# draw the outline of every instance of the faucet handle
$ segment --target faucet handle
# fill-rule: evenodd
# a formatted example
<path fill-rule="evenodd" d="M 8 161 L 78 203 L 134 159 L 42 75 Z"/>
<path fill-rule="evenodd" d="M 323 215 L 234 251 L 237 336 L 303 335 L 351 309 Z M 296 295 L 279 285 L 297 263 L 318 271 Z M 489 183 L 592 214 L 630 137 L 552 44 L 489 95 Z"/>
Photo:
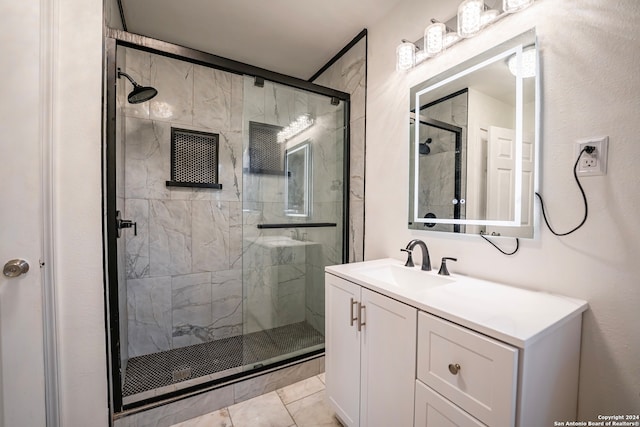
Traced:
<path fill-rule="evenodd" d="M 407 252 L 408 257 L 406 262 L 405 265 L 405 266 L 410 267 L 414 267 L 414 263 L 412 259 L 412 250 L 408 249 L 400 249 L 401 251 L 406 252 Z"/>
<path fill-rule="evenodd" d="M 450 274 L 447 268 L 446 261 L 446 260 L 457 261 L 457 258 L 449 257 L 443 257 L 442 260 L 440 268 L 438 274 L 440 275 L 449 276 Z"/>

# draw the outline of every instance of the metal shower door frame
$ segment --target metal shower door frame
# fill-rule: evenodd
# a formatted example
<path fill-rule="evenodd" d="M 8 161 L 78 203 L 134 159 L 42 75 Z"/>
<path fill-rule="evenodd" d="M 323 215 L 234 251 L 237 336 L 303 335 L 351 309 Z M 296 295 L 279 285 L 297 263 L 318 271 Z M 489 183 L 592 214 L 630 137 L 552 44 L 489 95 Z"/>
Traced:
<path fill-rule="evenodd" d="M 109 405 L 111 415 L 117 414 L 126 409 L 134 409 L 162 400 L 172 399 L 176 400 L 185 394 L 201 391 L 213 385 L 206 383 L 201 385 L 136 403 L 123 408 L 122 369 L 120 355 L 120 326 L 118 293 L 116 194 L 117 185 L 116 174 L 116 94 L 117 71 L 116 51 L 119 46 L 132 48 L 241 75 L 249 75 L 336 99 L 344 102 L 344 133 L 343 198 L 342 263 L 348 262 L 349 236 L 350 127 L 350 94 L 315 84 L 311 82 L 196 50 L 115 29 L 105 28 L 104 48 L 103 137 L 103 162 L 102 166 L 103 178 L 103 250 L 105 297 L 105 319 L 107 331 L 107 337 L 109 384 Z"/>

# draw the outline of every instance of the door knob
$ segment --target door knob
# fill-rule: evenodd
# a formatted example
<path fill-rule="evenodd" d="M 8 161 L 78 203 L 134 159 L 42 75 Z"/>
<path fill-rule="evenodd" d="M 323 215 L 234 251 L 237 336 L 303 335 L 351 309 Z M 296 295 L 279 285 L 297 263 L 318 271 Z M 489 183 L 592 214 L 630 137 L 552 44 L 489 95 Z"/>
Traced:
<path fill-rule="evenodd" d="M 20 259 L 14 259 L 7 262 L 4 266 L 3 270 L 3 274 L 8 277 L 17 277 L 28 272 L 29 270 L 29 265 L 27 261 Z"/>

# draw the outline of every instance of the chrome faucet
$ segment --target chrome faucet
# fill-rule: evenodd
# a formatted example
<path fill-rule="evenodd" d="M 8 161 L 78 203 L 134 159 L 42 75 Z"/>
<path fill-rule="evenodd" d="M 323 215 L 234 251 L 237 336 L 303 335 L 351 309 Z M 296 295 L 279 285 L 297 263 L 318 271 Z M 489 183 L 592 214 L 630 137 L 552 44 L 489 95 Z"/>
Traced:
<path fill-rule="evenodd" d="M 405 249 L 401 249 L 401 251 L 407 252 L 408 256 L 405 266 L 413 267 L 414 265 L 412 258 L 412 252 L 413 248 L 417 245 L 421 247 L 422 251 L 422 257 L 421 270 L 427 271 L 431 271 L 431 266 L 429 252 L 427 246 L 423 241 L 418 239 L 410 240 Z"/>

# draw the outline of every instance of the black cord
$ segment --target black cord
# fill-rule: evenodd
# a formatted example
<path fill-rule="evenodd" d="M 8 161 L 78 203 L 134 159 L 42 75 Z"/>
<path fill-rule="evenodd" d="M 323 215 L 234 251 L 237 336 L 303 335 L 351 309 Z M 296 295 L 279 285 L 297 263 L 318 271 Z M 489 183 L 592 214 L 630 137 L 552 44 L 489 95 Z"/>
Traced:
<path fill-rule="evenodd" d="M 515 254 L 519 249 L 519 239 L 515 238 L 516 243 L 516 247 L 513 251 L 509 253 L 505 251 L 500 248 L 493 242 L 486 237 L 484 236 L 484 232 L 480 231 L 480 237 L 481 237 L 486 241 L 496 248 L 499 251 L 503 254 L 506 255 L 510 256 Z"/>
<path fill-rule="evenodd" d="M 539 198 L 541 206 L 541 210 L 543 215 L 544 221 L 549 229 L 554 235 L 559 236 L 565 236 L 570 234 L 574 232 L 584 225 L 587 219 L 588 215 L 588 204 L 585 192 L 578 178 L 577 172 L 577 168 L 581 157 L 584 152 L 591 154 L 596 148 L 591 146 L 586 146 L 580 152 L 576 161 L 574 165 L 573 171 L 574 177 L 582 195 L 584 203 L 585 209 L 584 217 L 580 223 L 576 227 L 569 231 L 564 233 L 559 233 L 554 230 L 549 223 L 545 209 L 544 203 L 541 195 L 537 192 L 534 194 Z"/>

